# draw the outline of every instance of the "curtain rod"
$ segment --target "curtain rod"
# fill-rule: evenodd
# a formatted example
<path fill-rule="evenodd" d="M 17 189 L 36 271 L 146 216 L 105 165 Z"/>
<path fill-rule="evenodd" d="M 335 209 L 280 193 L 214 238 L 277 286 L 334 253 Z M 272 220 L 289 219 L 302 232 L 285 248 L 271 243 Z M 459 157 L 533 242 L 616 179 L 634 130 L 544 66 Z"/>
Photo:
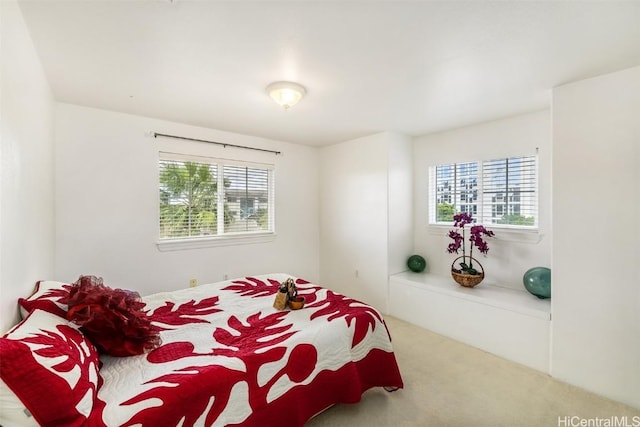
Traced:
<path fill-rule="evenodd" d="M 281 154 L 281 152 L 272 150 L 258 148 L 246 146 L 219 142 L 206 140 L 187 137 L 165 134 L 153 132 L 153 137 L 156 138 L 159 136 L 164 137 L 192 141 L 208 143 L 219 145 L 222 145 L 224 148 L 229 147 L 239 148 L 264 152 L 268 152 L 277 155 Z"/>

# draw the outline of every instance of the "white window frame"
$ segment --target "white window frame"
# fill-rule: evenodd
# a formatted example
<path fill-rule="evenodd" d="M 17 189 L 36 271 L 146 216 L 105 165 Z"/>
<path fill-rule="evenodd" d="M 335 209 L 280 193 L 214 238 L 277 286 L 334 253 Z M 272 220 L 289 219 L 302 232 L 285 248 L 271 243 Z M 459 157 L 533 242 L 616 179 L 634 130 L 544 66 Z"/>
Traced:
<path fill-rule="evenodd" d="M 477 181 L 477 196 L 476 200 L 477 214 L 473 214 L 474 219 L 480 224 L 482 224 L 492 229 L 501 229 L 507 231 L 511 230 L 521 232 L 539 232 L 539 185 L 540 181 L 539 176 L 539 158 L 537 154 L 531 155 L 512 156 L 496 159 L 490 159 L 474 161 L 468 161 L 429 166 L 429 203 L 428 222 L 429 226 L 433 226 L 439 228 L 452 227 L 453 221 L 436 221 L 437 209 L 436 168 L 446 166 L 470 163 L 476 163 L 478 172 Z M 502 224 L 486 222 L 483 216 L 484 210 L 484 186 L 483 177 L 484 173 L 483 168 L 485 162 L 496 160 L 519 158 L 527 158 L 529 157 L 533 158 L 535 163 L 534 169 L 535 171 L 535 182 L 534 186 L 535 190 L 533 196 L 535 200 L 535 205 L 534 224 L 530 226 L 526 225 Z M 457 203 L 453 203 L 457 214 L 459 207 Z"/>
<path fill-rule="evenodd" d="M 156 181 L 156 192 L 159 188 L 161 167 L 161 161 L 194 162 L 204 164 L 217 165 L 217 212 L 224 212 L 225 197 L 224 166 L 238 166 L 266 170 L 268 175 L 267 195 L 268 201 L 268 230 L 225 232 L 224 215 L 217 215 L 217 224 L 216 234 L 185 237 L 160 237 L 160 203 L 158 199 L 158 207 L 155 220 L 158 228 L 158 238 L 156 245 L 160 251 L 168 251 L 232 245 L 261 243 L 273 241 L 276 237 L 275 226 L 275 166 L 271 164 L 250 162 L 239 160 L 234 160 L 167 152 L 159 152 L 158 165 L 158 177 Z"/>

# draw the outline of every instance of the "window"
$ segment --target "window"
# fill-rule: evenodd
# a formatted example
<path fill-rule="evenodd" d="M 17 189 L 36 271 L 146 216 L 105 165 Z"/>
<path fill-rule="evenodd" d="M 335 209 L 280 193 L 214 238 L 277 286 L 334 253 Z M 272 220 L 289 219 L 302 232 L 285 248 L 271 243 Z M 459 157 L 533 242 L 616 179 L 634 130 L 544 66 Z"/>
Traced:
<path fill-rule="evenodd" d="M 225 204 L 232 213 L 231 221 L 225 221 L 224 233 L 231 233 L 248 232 L 266 230 L 271 231 L 269 216 L 270 208 L 270 195 L 269 186 L 271 171 L 263 168 L 223 165 L 223 177 L 225 185 L 224 193 Z"/>
<path fill-rule="evenodd" d="M 160 239 L 165 240 L 189 238 L 201 238 L 217 236 L 235 236 L 268 232 L 274 232 L 274 207 L 273 167 L 269 165 L 261 165 L 210 158 L 160 153 L 159 168 L 159 197 L 160 201 L 159 218 Z"/>
<path fill-rule="evenodd" d="M 478 162 L 456 163 L 430 167 L 431 190 L 430 217 L 428 221 L 432 224 L 448 224 L 453 222 L 453 215 L 458 212 L 467 212 L 473 214 L 477 221 L 484 224 L 501 225 L 519 228 L 537 228 L 538 213 L 537 184 L 537 156 L 527 156 L 498 159 Z"/>
<path fill-rule="evenodd" d="M 452 222 L 455 212 L 468 212 L 473 214 L 477 214 L 478 180 L 478 163 L 462 163 L 457 164 L 442 165 L 435 167 L 435 176 L 432 182 L 435 182 L 435 188 L 436 222 Z"/>
<path fill-rule="evenodd" d="M 482 207 L 482 223 L 533 227 L 537 225 L 537 175 L 536 156 L 530 157 L 521 157 L 492 160 L 483 162 L 482 187 L 483 200 Z"/>

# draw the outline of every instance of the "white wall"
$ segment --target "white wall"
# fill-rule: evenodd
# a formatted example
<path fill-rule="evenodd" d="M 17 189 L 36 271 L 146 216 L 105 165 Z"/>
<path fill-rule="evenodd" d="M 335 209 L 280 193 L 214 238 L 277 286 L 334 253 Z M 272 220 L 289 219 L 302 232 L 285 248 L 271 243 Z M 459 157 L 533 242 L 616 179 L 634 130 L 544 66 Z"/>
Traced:
<path fill-rule="evenodd" d="M 388 278 L 390 269 L 395 271 L 411 251 L 411 236 L 408 231 L 411 227 L 411 166 L 410 159 L 411 145 L 408 137 L 392 133 L 382 133 L 321 148 L 320 167 L 321 183 L 320 199 L 321 209 L 320 213 L 321 235 L 320 248 L 321 284 L 354 298 L 370 304 L 382 311 L 387 312 Z"/>
<path fill-rule="evenodd" d="M 65 104 L 58 104 L 56 119 L 56 179 L 57 189 L 56 212 L 56 279 L 72 281 L 82 274 L 102 275 L 107 285 L 138 290 L 143 294 L 186 287 L 193 276 L 202 284 L 222 280 L 224 274 L 232 277 L 278 272 L 285 272 L 315 281 L 319 281 L 318 152 L 316 148 L 268 140 L 141 117 Z M 155 246 L 158 236 L 158 150 L 275 164 L 276 194 L 276 238 L 273 242 L 162 252 Z M 221 147 L 211 144 L 151 137 L 146 134 L 150 131 L 282 151 L 281 155 Z"/>
<path fill-rule="evenodd" d="M 552 336 L 552 374 L 557 378 L 625 403 L 640 408 L 640 283 L 638 275 L 640 232 L 640 66 L 623 71 L 562 86 L 553 90 L 553 190 L 553 216 L 554 230 L 552 284 L 553 331 Z"/>
<path fill-rule="evenodd" d="M 550 266 L 551 234 L 550 226 L 551 222 L 551 124 L 549 111 L 543 111 L 414 138 L 414 222 L 415 226 L 414 241 L 415 252 L 427 258 L 427 272 L 446 276 L 450 275 L 451 263 L 457 255 L 446 253 L 446 247 L 451 241 L 448 235 L 449 227 L 429 226 L 429 166 L 458 162 L 487 160 L 512 156 L 535 155 L 538 148 L 539 170 L 539 235 L 526 232 L 514 233 L 490 227 L 496 234 L 496 239 L 489 239 L 489 255 L 477 257 L 485 270 L 486 282 L 493 282 L 502 286 L 523 289 L 522 276 L 527 269 L 536 266 Z"/>
<path fill-rule="evenodd" d="M 405 135 L 394 133 L 388 133 L 388 246 L 388 276 L 407 270 L 406 262 L 408 257 L 413 252 L 413 143 L 411 138 Z"/>
<path fill-rule="evenodd" d="M 52 277 L 54 264 L 53 139 L 52 134 L 53 112 L 53 98 L 17 3 L 13 1 L 0 1 L 1 54 L 1 101 L 0 202 L 0 233 L 1 237 L 0 254 L 0 331 L 5 331 L 18 320 L 17 299 L 30 293 L 36 281 L 43 278 Z"/>

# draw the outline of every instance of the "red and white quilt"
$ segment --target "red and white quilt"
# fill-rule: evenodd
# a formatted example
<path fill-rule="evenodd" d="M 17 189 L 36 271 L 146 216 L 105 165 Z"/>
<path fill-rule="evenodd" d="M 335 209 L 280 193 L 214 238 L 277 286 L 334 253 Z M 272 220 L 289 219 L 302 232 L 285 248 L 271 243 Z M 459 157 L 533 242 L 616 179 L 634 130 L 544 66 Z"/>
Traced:
<path fill-rule="evenodd" d="M 307 300 L 303 309 L 278 311 L 272 307 L 279 284 L 291 276 L 283 274 L 272 274 L 216 283 L 169 293 L 160 293 L 142 298 L 154 324 L 162 328 L 162 345 L 147 354 L 129 357 L 102 357 L 101 376 L 104 380 L 97 397 L 105 403 L 101 419 L 109 426 L 208 426 L 212 425 L 247 426 L 301 426 L 309 419 L 333 404 L 358 402 L 365 390 L 378 386 L 401 388 L 403 384 L 386 327 L 379 312 L 372 307 L 332 291 L 295 278 L 298 294 Z"/>

